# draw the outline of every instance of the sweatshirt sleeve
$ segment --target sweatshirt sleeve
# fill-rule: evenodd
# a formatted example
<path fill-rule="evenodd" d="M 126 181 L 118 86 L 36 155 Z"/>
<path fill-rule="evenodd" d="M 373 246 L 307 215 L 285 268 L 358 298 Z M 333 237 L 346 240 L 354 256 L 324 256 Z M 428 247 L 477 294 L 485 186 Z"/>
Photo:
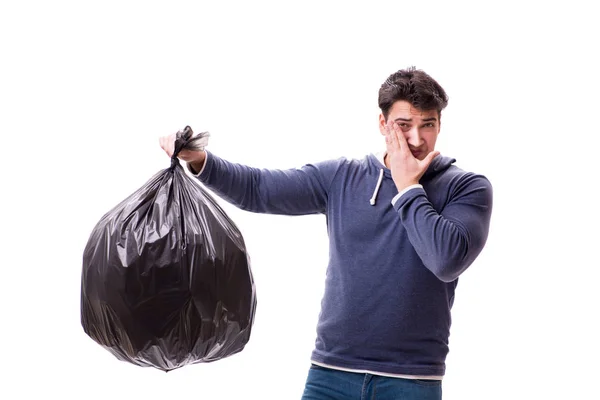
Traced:
<path fill-rule="evenodd" d="M 206 161 L 202 170 L 197 176 L 200 181 L 222 198 L 241 209 L 251 212 L 260 213 L 286 215 L 300 215 L 325 213 L 329 188 L 341 164 L 341 159 L 306 165 L 300 168 L 282 170 L 272 169 L 260 169 L 226 161 L 207 151 Z"/>
<path fill-rule="evenodd" d="M 451 194 L 451 198 L 446 206 L 438 213 L 429 201 L 424 188 L 414 188 L 401 196 L 394 205 L 408 234 L 409 239 L 425 266 L 441 280 L 445 282 L 452 282 L 473 263 L 483 249 L 488 237 L 493 201 L 493 190 L 490 182 L 483 176 L 469 173 L 461 177 Z"/>

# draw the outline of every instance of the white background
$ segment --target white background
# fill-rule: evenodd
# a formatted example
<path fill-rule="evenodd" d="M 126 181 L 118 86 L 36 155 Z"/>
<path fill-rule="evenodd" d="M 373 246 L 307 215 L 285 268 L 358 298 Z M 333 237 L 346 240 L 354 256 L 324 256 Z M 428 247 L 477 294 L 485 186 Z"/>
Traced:
<path fill-rule="evenodd" d="M 251 214 L 223 205 L 244 234 L 251 255 L 259 301 L 252 338 L 244 352 L 216 363 L 190 366 L 167 374 L 120 362 L 84 334 L 79 321 L 79 291 L 82 253 L 89 234 L 101 216 L 170 162 L 158 145 L 158 138 L 189 125 L 212 133 L 209 149 L 226 159 L 259 167 L 287 168 L 343 155 L 359 157 L 385 146 L 377 128 L 377 91 L 389 73 L 414 64 L 441 82 L 451 99 L 444 113 L 438 150 L 457 159 L 460 167 L 487 175 L 494 186 L 496 200 L 487 248 L 459 281 L 444 388 L 445 399 L 552 399 L 599 398 L 598 261 L 598 101 L 598 24 L 589 2 L 443 2 L 211 1 L 185 2 L 79 1 L 3 1 L 0 6 L 0 134 L 2 139 L 0 319 L 1 370 L 0 398 L 173 399 L 300 399 L 309 364 L 327 260 L 325 217 L 277 217 Z"/>

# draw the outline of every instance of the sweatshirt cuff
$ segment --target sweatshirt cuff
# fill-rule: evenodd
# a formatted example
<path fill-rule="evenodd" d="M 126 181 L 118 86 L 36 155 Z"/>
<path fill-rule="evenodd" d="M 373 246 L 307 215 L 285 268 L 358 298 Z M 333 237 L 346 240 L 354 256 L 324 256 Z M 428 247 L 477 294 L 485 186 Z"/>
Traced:
<path fill-rule="evenodd" d="M 406 193 L 411 189 L 420 188 L 422 189 L 424 187 L 420 184 L 415 184 L 407 187 L 401 191 L 392 199 L 391 204 L 393 205 Z"/>
<path fill-rule="evenodd" d="M 200 171 L 196 173 L 197 172 L 194 172 L 190 165 L 190 163 L 186 163 L 187 168 L 190 173 L 194 176 L 198 178 L 199 178 L 202 173 L 204 170 L 207 164 L 207 160 L 209 156 L 209 152 L 205 151 L 206 155 L 203 165 Z"/>

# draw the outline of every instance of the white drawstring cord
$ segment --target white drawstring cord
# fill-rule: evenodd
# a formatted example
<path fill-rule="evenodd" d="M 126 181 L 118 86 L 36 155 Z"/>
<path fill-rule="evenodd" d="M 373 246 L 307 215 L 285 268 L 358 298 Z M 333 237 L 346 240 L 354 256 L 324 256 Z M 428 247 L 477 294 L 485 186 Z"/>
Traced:
<path fill-rule="evenodd" d="M 373 207 L 375 204 L 376 199 L 381 183 L 383 178 L 384 170 L 380 168 L 380 172 L 377 184 L 373 193 L 373 195 L 371 199 L 370 198 L 370 203 Z"/>

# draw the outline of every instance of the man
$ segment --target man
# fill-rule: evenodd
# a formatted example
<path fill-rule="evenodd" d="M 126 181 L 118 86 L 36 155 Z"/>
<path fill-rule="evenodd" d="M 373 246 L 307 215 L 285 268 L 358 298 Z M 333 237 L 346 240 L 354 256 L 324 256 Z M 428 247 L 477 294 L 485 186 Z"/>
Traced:
<path fill-rule="evenodd" d="M 360 160 L 338 159 L 287 170 L 265 170 L 231 163 L 205 151 L 182 151 L 179 156 L 197 178 L 221 197 L 242 209 L 253 212 L 292 215 L 325 213 L 330 244 L 330 257 L 315 346 L 303 396 L 304 400 L 339 399 L 441 399 L 451 320 L 450 313 L 459 276 L 475 261 L 486 243 L 492 210 L 492 186 L 484 176 L 462 170 L 454 165 L 455 160 L 441 155 L 434 149 L 441 124 L 441 111 L 446 107 L 448 99 L 442 87 L 426 73 L 413 67 L 392 74 L 379 90 L 379 130 L 385 137 L 386 151 L 378 155 L 371 154 Z M 160 138 L 161 145 L 171 157 L 175 135 Z"/>

